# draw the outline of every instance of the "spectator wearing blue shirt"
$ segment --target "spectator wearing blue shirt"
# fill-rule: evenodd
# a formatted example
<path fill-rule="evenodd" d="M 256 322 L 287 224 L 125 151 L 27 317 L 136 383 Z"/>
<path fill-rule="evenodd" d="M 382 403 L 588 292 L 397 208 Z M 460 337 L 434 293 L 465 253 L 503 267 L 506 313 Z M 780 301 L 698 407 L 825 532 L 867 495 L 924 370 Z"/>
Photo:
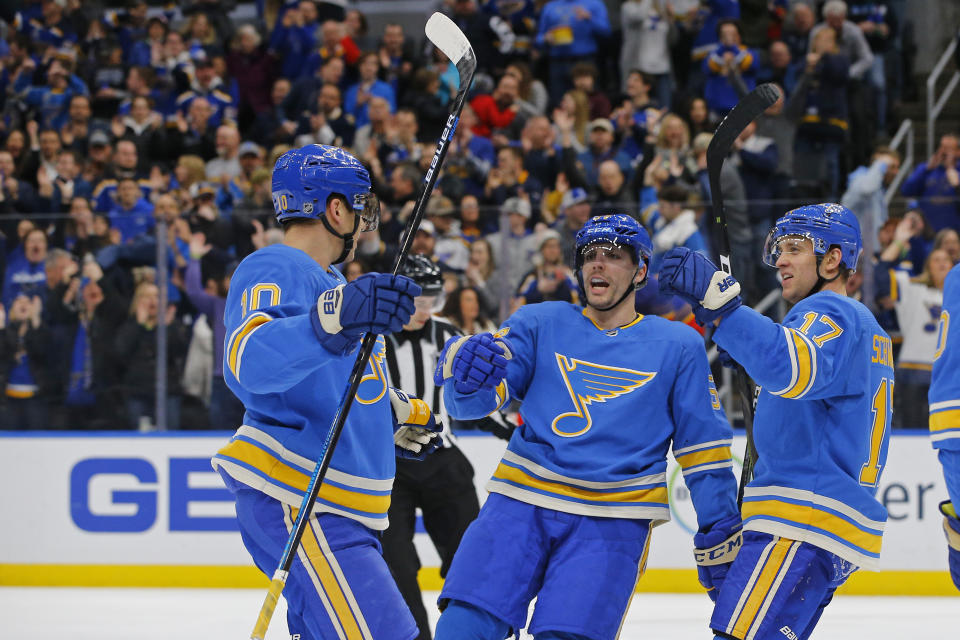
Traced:
<path fill-rule="evenodd" d="M 827 184 L 826 198 L 833 199 L 837 197 L 840 184 L 840 156 L 849 128 L 848 84 L 850 77 L 850 59 L 838 51 L 834 29 L 822 29 L 816 34 L 806 58 L 805 70 L 793 94 L 788 101 L 786 111 L 789 117 L 798 122 L 794 159 L 794 177 L 809 184 Z"/>
<path fill-rule="evenodd" d="M 206 98 L 213 110 L 209 123 L 214 128 L 225 122 L 235 122 L 237 113 L 236 103 L 231 95 L 227 92 L 222 80 L 217 74 L 212 62 L 210 59 L 196 61 L 196 76 L 189 90 L 177 97 L 176 106 L 182 115 L 189 111 L 190 104 L 199 97 Z"/>
<path fill-rule="evenodd" d="M 739 0 L 708 0 L 705 4 L 701 2 L 697 23 L 701 25 L 699 30 L 694 39 L 691 52 L 693 62 L 700 63 L 708 57 L 712 50 L 717 46 L 719 34 L 718 28 L 721 20 L 738 20 L 741 16 L 740 11 Z"/>
<path fill-rule="evenodd" d="M 951 133 L 942 136 L 937 150 L 929 160 L 917 167 L 903 183 L 902 192 L 904 196 L 917 198 L 918 204 L 935 232 L 949 227 L 960 230 L 960 157 L 960 136 Z"/>
<path fill-rule="evenodd" d="M 733 73 L 740 75 L 749 92 L 756 86 L 755 73 L 757 64 L 754 52 L 742 44 L 740 26 L 736 20 L 722 20 L 718 26 L 719 42 L 710 52 L 703 64 L 706 80 L 704 96 L 711 111 L 719 116 L 723 116 L 738 103 L 738 95 L 730 77 Z"/>
<path fill-rule="evenodd" d="M 42 1 L 40 5 L 40 15 L 25 11 L 17 13 L 14 18 L 14 28 L 29 37 L 31 41 L 60 48 L 69 43 L 75 43 L 78 37 L 68 21 L 64 19 L 64 3 L 53 1 Z"/>
<path fill-rule="evenodd" d="M 444 166 L 444 174 L 461 181 L 464 193 L 479 197 L 483 195 L 486 178 L 496 161 L 496 152 L 489 138 L 475 134 L 473 128 L 477 122 L 477 118 L 470 104 L 464 104 L 459 125 L 456 129 Z"/>
<path fill-rule="evenodd" d="M 294 80 L 304 75 L 306 69 L 305 62 L 317 45 L 316 31 L 317 27 L 317 16 L 316 5 L 311 2 L 305 1 L 287 7 L 278 20 L 271 35 L 268 47 L 281 62 L 281 76 Z"/>
<path fill-rule="evenodd" d="M 356 126 L 360 127 L 368 123 L 369 119 L 367 107 L 369 99 L 374 96 L 382 97 L 389 103 L 391 114 L 396 112 L 396 97 L 393 89 L 388 83 L 378 79 L 377 75 L 379 71 L 379 55 L 374 52 L 369 52 L 361 56 L 358 67 L 359 75 L 359 81 L 347 89 L 344 99 L 344 110 L 354 118 Z"/>
<path fill-rule="evenodd" d="M 45 265 L 48 249 L 48 240 L 44 231 L 35 228 L 28 231 L 23 238 L 23 252 L 13 251 L 8 257 L 8 261 L 4 278 L 2 297 L 4 307 L 9 308 L 14 299 L 19 295 L 36 296 L 44 295 L 46 288 L 46 274 Z"/>
<path fill-rule="evenodd" d="M 135 238 L 151 230 L 154 226 L 153 205 L 142 197 L 142 193 L 138 182 L 132 178 L 121 178 L 117 187 L 117 200 L 113 207 L 108 211 L 108 217 L 112 228 L 116 229 L 120 232 L 121 244 L 127 244 Z"/>
<path fill-rule="evenodd" d="M 610 36 L 611 28 L 605 4 L 600 0 L 550 0 L 542 9 L 536 39 L 537 46 L 548 51 L 550 104 L 557 105 L 565 92 L 572 87 L 571 69 L 578 62 L 593 62 L 602 40 Z"/>
<path fill-rule="evenodd" d="M 577 155 L 577 159 L 582 168 L 586 184 L 591 188 L 598 184 L 598 166 L 605 160 L 612 159 L 616 162 L 627 179 L 632 175 L 630 158 L 614 144 L 614 128 L 609 119 L 599 118 L 588 124 L 589 148 Z"/>
<path fill-rule="evenodd" d="M 112 177 L 103 179 L 95 186 L 92 196 L 95 202 L 95 211 L 100 212 L 109 212 L 118 200 L 118 181 L 124 178 L 131 178 L 138 184 L 141 191 L 141 197 L 149 200 L 153 190 L 150 181 L 142 174 L 138 173 L 138 154 L 136 146 L 132 140 L 122 139 L 117 142 L 115 151 L 112 159 L 111 170 Z M 94 136 L 97 136 L 96 142 L 101 142 L 98 133 L 91 137 L 91 146 L 94 141 Z"/>
<path fill-rule="evenodd" d="M 22 66 L 21 71 L 14 85 L 14 91 L 19 94 L 26 104 L 39 110 L 39 119 L 43 127 L 60 130 L 67 121 L 68 108 L 71 98 L 75 95 L 90 95 L 87 86 L 80 78 L 73 74 L 73 65 L 71 61 L 54 58 L 50 63 L 46 72 L 46 83 L 42 85 L 30 85 L 35 64 L 32 58 L 26 58 Z"/>
<path fill-rule="evenodd" d="M 152 16 L 147 22 L 145 38 L 140 38 L 130 44 L 126 54 L 127 64 L 133 66 L 148 66 L 152 63 L 154 51 L 163 48 L 169 28 L 163 16 Z"/>

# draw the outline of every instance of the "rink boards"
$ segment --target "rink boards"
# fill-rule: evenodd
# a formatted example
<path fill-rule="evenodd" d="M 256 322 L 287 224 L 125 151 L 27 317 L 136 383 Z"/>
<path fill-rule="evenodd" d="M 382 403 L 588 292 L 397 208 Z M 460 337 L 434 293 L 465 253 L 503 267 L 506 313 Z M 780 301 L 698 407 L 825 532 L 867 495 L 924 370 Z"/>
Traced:
<path fill-rule="evenodd" d="M 231 495 L 211 468 L 208 460 L 230 435 L 225 432 L 191 435 L 182 433 L 121 435 L 106 433 L 7 433 L 0 435 L 0 509 L 0 585 L 165 586 L 222 587 L 266 586 L 267 580 L 252 567 L 237 532 Z M 891 515 L 884 536 L 880 573 L 857 572 L 844 588 L 850 594 L 957 595 L 946 571 L 946 547 L 937 504 L 946 494 L 940 467 L 925 433 L 894 433 L 878 493 Z M 643 592 L 699 592 L 691 551 L 696 519 L 678 467 L 671 459 L 668 475 L 673 519 L 654 531 L 647 572 L 638 587 Z M 459 437 L 459 444 L 474 466 L 479 496 L 501 456 L 505 442 L 486 435 Z M 439 589 L 438 558 L 425 532 L 416 535 L 422 566 L 421 581 L 425 588 Z M 743 438 L 734 440 L 734 452 L 743 452 Z"/>

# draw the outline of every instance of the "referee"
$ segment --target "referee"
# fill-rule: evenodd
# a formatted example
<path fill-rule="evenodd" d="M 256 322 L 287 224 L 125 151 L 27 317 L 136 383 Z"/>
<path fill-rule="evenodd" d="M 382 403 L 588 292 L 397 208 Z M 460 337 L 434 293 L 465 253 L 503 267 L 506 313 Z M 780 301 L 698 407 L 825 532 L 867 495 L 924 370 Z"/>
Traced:
<path fill-rule="evenodd" d="M 420 630 L 418 640 L 431 640 L 431 633 L 417 578 L 420 563 L 413 540 L 417 507 L 422 513 L 424 526 L 441 558 L 440 576 L 445 576 L 464 531 L 479 512 L 479 502 L 473 481 L 474 471 L 468 460 L 455 444 L 450 428 L 450 420 L 441 400 L 442 387 L 434 386 L 433 373 L 440 353 L 447 339 L 462 332 L 447 322 L 431 317 L 431 311 L 442 288 L 442 278 L 438 266 L 424 256 L 412 255 L 407 257 L 401 273 L 415 281 L 422 289 L 422 295 L 415 299 L 416 311 L 401 332 L 385 335 L 389 385 L 402 389 L 424 400 L 444 426 L 441 447 L 422 461 L 398 459 L 388 516 L 390 524 L 382 537 L 383 555 Z"/>

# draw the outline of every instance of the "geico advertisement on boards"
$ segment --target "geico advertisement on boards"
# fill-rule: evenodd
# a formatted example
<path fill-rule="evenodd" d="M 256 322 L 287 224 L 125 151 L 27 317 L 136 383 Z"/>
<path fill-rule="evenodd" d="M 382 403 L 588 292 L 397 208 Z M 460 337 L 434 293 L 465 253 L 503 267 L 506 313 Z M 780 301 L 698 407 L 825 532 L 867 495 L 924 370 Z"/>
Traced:
<path fill-rule="evenodd" d="M 6 434 L 0 437 L 0 509 L 6 522 L 0 531 L 0 563 L 30 564 L 247 565 L 251 563 L 237 532 L 232 497 L 210 465 L 210 457 L 230 436 L 225 434 L 196 436 L 179 434 L 118 436 L 63 434 Z M 945 571 L 946 551 L 937 504 L 947 496 L 941 470 L 927 436 L 894 434 L 877 495 L 889 512 L 880 561 L 885 569 Z M 654 529 L 649 566 L 656 568 L 692 568 L 692 535 L 698 524 L 679 467 L 672 460 L 667 472 L 673 520 Z M 478 495 L 486 497 L 483 488 L 502 455 L 505 443 L 490 436 L 459 437 L 458 443 L 474 466 Z M 416 534 L 422 566 L 435 566 L 440 563 L 425 533 Z M 743 451 L 743 437 L 734 439 L 734 455 Z"/>

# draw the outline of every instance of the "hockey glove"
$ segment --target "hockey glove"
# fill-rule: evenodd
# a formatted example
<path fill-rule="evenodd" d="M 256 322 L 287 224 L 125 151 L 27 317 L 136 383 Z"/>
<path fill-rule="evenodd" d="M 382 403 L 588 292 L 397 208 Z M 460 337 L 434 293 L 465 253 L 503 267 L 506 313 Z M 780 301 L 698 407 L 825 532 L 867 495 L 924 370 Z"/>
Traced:
<path fill-rule="evenodd" d="M 940 503 L 939 507 L 944 516 L 943 528 L 948 542 L 948 563 L 951 577 L 956 587 L 960 590 L 960 520 L 954 505 L 950 501 L 945 501 Z"/>
<path fill-rule="evenodd" d="M 364 333 L 384 334 L 398 332 L 414 313 L 414 298 L 421 294 L 421 288 L 408 277 L 385 274 L 365 274 L 351 282 L 323 292 L 317 300 L 317 314 L 310 314 L 313 328 L 321 343 L 328 351 L 340 355 L 353 352 Z"/>
<path fill-rule="evenodd" d="M 706 256 L 683 247 L 678 247 L 668 251 L 664 256 L 659 276 L 659 284 L 662 295 L 677 295 L 692 306 L 697 321 L 705 326 L 718 318 L 723 318 L 741 305 L 740 285 L 733 277 L 720 270 Z"/>
<path fill-rule="evenodd" d="M 394 431 L 395 453 L 398 458 L 421 460 L 441 446 L 440 433 L 444 427 L 437 422 L 425 401 L 407 395 L 401 391 L 391 387 L 389 391 L 394 423 Z"/>
<path fill-rule="evenodd" d="M 480 389 L 493 389 L 505 378 L 507 362 L 512 356 L 508 341 L 504 338 L 495 338 L 491 333 L 483 333 L 472 336 L 453 337 L 449 339 L 440 355 L 434 376 L 435 384 L 442 385 L 446 379 L 453 378 L 455 390 L 461 393 L 472 393 Z"/>
<path fill-rule="evenodd" d="M 695 534 L 694 539 L 695 548 L 694 552 L 699 581 L 707 590 L 707 594 L 714 603 L 731 564 L 742 546 L 742 524 L 739 514 L 728 517 L 714 524 L 708 532 Z"/>

